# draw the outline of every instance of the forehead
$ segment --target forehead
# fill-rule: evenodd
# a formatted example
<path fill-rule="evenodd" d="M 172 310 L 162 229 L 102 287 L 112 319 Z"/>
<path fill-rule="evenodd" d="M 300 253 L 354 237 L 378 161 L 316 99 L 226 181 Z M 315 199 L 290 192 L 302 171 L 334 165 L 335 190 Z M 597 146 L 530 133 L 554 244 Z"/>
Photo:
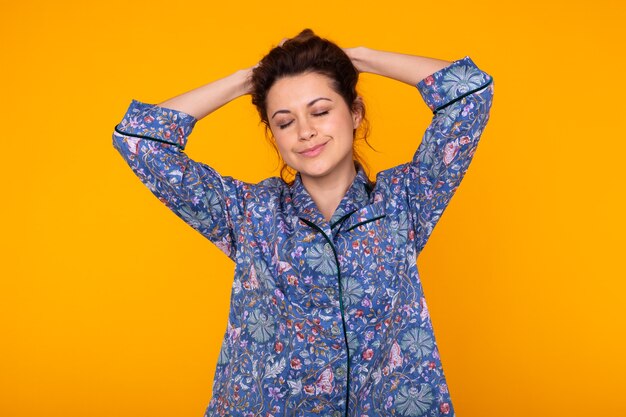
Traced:
<path fill-rule="evenodd" d="M 305 106 L 313 100 L 319 97 L 324 97 L 331 98 L 334 102 L 339 96 L 332 87 L 332 80 L 328 77 L 318 73 L 313 72 L 291 76 L 283 77 L 277 80 L 272 86 L 268 92 L 266 101 L 268 112 L 279 109 L 292 107 Z"/>

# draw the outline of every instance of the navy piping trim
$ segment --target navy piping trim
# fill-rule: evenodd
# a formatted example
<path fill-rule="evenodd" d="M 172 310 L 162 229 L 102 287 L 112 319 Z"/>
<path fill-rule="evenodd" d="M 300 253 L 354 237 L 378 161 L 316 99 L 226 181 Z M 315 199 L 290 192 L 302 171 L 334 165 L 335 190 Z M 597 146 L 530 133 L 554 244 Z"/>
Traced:
<path fill-rule="evenodd" d="M 336 250 L 330 238 L 325 234 L 323 230 L 314 223 L 301 217 L 299 218 L 311 227 L 316 229 L 323 235 L 330 245 L 334 254 L 337 266 L 337 274 L 339 293 L 339 300 L 342 322 L 344 339 L 346 346 L 347 365 L 346 380 L 346 394 L 345 417 L 348 417 L 348 409 L 350 394 L 350 353 L 347 335 L 347 326 L 345 320 L 345 314 L 343 302 L 343 290 L 341 282 L 340 264 Z"/>
<path fill-rule="evenodd" d="M 454 99 L 447 103 L 437 108 L 433 111 L 434 114 L 438 112 L 440 110 L 460 100 L 465 97 L 485 88 L 490 85 L 493 81 L 493 78 L 490 78 L 489 82 L 482 86 L 472 90 L 455 99 Z"/>
<path fill-rule="evenodd" d="M 159 142 L 169 144 L 175 146 L 181 150 L 181 151 L 184 150 L 184 147 L 176 143 L 171 142 L 147 136 L 144 136 L 130 133 L 124 132 L 118 129 L 119 124 L 115 126 L 115 131 L 120 134 L 128 136 L 136 137 L 145 139 Z"/>
<path fill-rule="evenodd" d="M 386 214 L 370 219 L 360 222 L 352 226 L 348 229 L 345 231 L 347 232 L 359 226 L 367 223 L 373 221 L 386 217 Z"/>

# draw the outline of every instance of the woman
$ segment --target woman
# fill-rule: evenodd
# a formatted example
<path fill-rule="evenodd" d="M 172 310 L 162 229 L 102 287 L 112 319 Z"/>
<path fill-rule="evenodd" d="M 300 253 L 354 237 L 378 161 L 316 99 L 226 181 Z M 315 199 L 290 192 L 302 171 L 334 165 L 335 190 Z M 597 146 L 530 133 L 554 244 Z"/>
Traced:
<path fill-rule="evenodd" d="M 240 71 L 154 106 L 134 100 L 113 135 L 113 144 L 136 174 L 163 203 L 227 254 L 236 264 L 229 316 L 206 416 L 384 416 L 393 414 L 404 416 L 454 415 L 415 261 L 467 170 L 489 116 L 493 93 L 492 77 L 477 68 L 468 56 L 454 62 L 362 48 L 342 49 L 306 30 L 273 49 L 254 67 Z M 292 183 L 276 176 L 252 185 L 223 175 L 206 165 L 189 159 L 182 150 L 196 122 L 231 100 L 249 93 L 286 167 L 296 173 Z M 353 146 L 365 126 L 365 106 L 355 91 L 359 72 L 376 73 L 417 87 L 434 116 L 411 162 L 380 172 L 371 183 Z"/>

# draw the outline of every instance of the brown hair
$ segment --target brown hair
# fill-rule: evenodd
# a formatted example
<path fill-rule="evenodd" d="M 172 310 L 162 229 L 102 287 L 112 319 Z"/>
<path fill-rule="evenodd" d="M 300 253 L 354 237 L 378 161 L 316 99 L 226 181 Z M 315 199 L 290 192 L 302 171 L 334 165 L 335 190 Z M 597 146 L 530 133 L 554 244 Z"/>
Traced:
<path fill-rule="evenodd" d="M 272 136 L 267 113 L 266 104 L 267 94 L 276 81 L 283 77 L 313 72 L 327 76 L 331 81 L 332 88 L 341 96 L 352 111 L 359 110 L 362 114 L 362 121 L 358 129 L 354 130 L 353 154 L 355 162 L 361 165 L 368 172 L 367 165 L 356 149 L 356 139 L 361 138 L 371 147 L 367 139 L 369 131 L 369 123 L 365 116 L 365 107 L 356 90 L 359 73 L 346 53 L 334 43 L 318 36 L 310 29 L 305 29 L 294 38 L 288 39 L 280 45 L 273 48 L 259 63 L 253 70 L 251 78 L 251 88 L 252 103 L 256 106 L 262 122 L 265 126 L 265 135 L 277 153 L 278 157 L 282 160 Z M 292 179 L 296 172 L 283 161 L 280 173 L 282 178 L 287 182 L 287 173 Z"/>

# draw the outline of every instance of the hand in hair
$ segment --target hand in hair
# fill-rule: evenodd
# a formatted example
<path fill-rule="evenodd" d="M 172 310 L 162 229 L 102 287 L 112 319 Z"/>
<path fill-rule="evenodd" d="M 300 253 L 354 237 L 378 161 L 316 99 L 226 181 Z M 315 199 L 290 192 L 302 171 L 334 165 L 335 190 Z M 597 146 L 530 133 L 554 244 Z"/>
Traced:
<path fill-rule="evenodd" d="M 359 54 L 364 47 L 354 47 L 350 48 L 342 48 L 345 53 L 346 53 L 357 70 L 360 73 L 365 71 L 365 68 L 360 58 L 358 58 Z"/>

